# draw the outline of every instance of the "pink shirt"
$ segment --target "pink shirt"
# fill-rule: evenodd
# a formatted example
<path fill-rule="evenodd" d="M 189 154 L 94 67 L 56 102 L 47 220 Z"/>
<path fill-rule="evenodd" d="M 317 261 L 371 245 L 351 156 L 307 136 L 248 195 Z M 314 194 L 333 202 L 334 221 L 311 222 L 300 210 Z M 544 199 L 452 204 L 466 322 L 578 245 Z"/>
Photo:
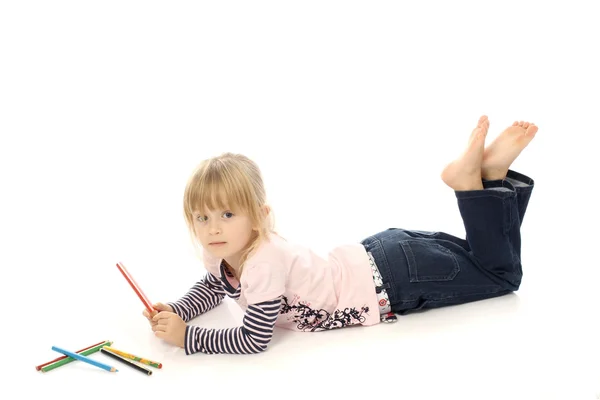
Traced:
<path fill-rule="evenodd" d="M 246 263 L 239 283 L 232 277 L 226 277 L 231 285 L 236 289 L 241 284 L 239 297 L 236 301 L 244 311 L 251 305 L 275 299 L 283 295 L 282 304 L 275 325 L 282 328 L 300 331 L 318 331 L 360 324 L 368 326 L 381 322 L 376 292 L 368 256 L 365 249 L 360 243 L 344 245 L 333 248 L 326 259 L 307 248 L 290 243 L 276 234 L 271 234 L 270 240 L 262 244 Z M 222 276 L 220 266 L 222 260 L 214 257 L 204 250 L 204 263 L 206 270 L 218 278 Z"/>

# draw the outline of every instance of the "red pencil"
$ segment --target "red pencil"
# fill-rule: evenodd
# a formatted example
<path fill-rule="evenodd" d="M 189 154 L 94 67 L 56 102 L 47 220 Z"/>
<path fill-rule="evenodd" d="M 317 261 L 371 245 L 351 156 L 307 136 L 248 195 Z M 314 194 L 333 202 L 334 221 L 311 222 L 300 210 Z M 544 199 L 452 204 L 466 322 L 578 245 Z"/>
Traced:
<path fill-rule="evenodd" d="M 55 359 L 40 365 L 36 366 L 36 370 L 38 370 L 38 371 L 45 366 L 61 360 L 66 358 L 69 356 L 64 355 Z M 76 353 L 80 353 L 91 348 L 99 345 L 106 342 L 107 341 L 102 341 L 100 342 L 80 350 L 76 351 Z"/>
<path fill-rule="evenodd" d="M 132 288 L 138 296 L 150 314 L 151 314 L 155 311 L 152 306 L 152 304 L 135 281 L 121 262 L 117 262 L 117 266 Z"/>

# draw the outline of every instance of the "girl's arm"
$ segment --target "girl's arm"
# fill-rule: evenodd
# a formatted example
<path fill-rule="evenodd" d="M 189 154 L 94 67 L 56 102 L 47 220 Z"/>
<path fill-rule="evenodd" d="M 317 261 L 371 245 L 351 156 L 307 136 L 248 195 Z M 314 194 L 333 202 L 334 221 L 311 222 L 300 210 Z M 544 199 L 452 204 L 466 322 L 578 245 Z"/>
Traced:
<path fill-rule="evenodd" d="M 187 355 L 202 352 L 208 354 L 222 353 L 235 354 L 250 354 L 265 351 L 272 337 L 275 324 L 282 300 L 282 295 L 275 299 L 254 304 L 248 306 L 241 327 L 222 329 L 208 329 L 190 325 L 186 326 L 184 348 Z"/>
<path fill-rule="evenodd" d="M 221 303 L 225 295 L 225 291 L 220 280 L 210 273 L 207 273 L 203 279 L 195 284 L 185 295 L 175 302 L 166 303 L 171 306 L 174 312 L 181 317 L 183 321 L 187 322 L 199 315 L 215 307 Z"/>

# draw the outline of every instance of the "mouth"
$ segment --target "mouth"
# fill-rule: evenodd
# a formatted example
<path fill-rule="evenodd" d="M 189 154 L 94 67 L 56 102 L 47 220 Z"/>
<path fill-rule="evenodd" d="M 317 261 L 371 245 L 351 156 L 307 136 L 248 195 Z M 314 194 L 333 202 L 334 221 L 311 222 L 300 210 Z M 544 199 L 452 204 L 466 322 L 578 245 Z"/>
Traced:
<path fill-rule="evenodd" d="M 210 243 L 209 244 L 209 245 L 214 246 L 223 245 L 227 243 L 225 242 L 212 242 Z"/>

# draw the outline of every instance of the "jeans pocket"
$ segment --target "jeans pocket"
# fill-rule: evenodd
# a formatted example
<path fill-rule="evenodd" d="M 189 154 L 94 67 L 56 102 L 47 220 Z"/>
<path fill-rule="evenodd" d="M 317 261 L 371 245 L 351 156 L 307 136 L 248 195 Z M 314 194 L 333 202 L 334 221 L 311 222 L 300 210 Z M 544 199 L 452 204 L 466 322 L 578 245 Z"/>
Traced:
<path fill-rule="evenodd" d="M 406 257 L 408 265 L 410 282 L 452 281 L 460 270 L 458 261 L 453 253 L 447 248 L 435 242 L 435 240 L 429 239 L 423 240 L 408 240 L 400 241 L 399 243 Z"/>

